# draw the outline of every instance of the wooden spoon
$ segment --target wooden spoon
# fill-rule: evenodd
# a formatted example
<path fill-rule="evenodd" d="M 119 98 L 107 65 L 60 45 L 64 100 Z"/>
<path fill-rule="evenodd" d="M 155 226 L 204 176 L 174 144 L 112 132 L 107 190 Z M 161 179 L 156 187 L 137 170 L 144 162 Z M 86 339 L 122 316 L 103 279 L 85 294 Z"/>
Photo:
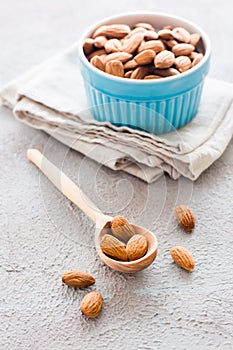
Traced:
<path fill-rule="evenodd" d="M 136 233 L 143 235 L 146 237 L 148 244 L 148 250 L 145 256 L 135 261 L 125 262 L 114 260 L 104 254 L 100 247 L 100 242 L 102 237 L 110 227 L 110 224 L 113 218 L 102 213 L 81 190 L 80 188 L 59 169 L 45 157 L 42 153 L 35 149 L 29 149 L 27 152 L 28 159 L 34 163 L 48 178 L 67 198 L 75 204 L 96 223 L 96 229 L 95 242 L 97 251 L 102 261 L 113 269 L 122 272 L 133 273 L 144 269 L 150 265 L 154 260 L 157 254 L 158 244 L 157 240 L 154 234 L 145 228 L 139 226 L 133 225 Z"/>

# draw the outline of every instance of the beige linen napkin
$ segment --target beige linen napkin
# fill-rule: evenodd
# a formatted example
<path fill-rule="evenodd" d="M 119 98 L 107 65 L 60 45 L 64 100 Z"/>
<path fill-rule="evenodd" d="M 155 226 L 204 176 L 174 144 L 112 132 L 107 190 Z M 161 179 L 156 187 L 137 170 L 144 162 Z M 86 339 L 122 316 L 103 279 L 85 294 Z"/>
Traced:
<path fill-rule="evenodd" d="M 192 180 L 197 179 L 201 173 L 211 165 L 223 153 L 233 134 L 233 84 L 228 83 L 208 78 L 205 84 L 200 107 L 197 115 L 192 122 L 180 129 L 167 134 L 158 136 L 126 127 L 117 127 L 107 122 L 101 123 L 93 119 L 91 112 L 87 105 L 82 79 L 79 72 L 77 46 L 75 45 L 66 51 L 36 67 L 10 83 L 1 90 L 0 95 L 2 103 L 12 109 L 15 116 L 21 121 L 35 128 L 43 130 L 65 144 L 102 164 L 114 170 L 123 170 L 140 178 L 150 183 L 154 181 L 164 172 L 168 173 L 173 179 L 178 179 L 182 175 Z"/>

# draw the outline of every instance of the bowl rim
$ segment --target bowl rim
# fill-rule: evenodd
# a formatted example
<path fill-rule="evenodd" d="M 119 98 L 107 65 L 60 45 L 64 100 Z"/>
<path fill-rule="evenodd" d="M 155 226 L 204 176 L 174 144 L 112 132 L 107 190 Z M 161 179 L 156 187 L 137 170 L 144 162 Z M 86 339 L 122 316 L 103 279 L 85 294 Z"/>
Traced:
<path fill-rule="evenodd" d="M 200 27 L 193 22 L 179 16 L 174 15 L 167 13 L 151 11 L 147 11 L 143 12 L 138 11 L 136 12 L 128 12 L 120 13 L 116 15 L 105 17 L 101 20 L 97 21 L 86 29 L 81 36 L 79 40 L 78 47 L 79 57 L 84 64 L 91 70 L 95 73 L 104 78 L 117 82 L 122 83 L 126 83 L 132 85 L 156 85 L 165 84 L 168 82 L 181 79 L 193 74 L 201 68 L 208 61 L 211 54 L 211 43 L 208 34 Z M 138 15 L 147 16 L 152 16 L 161 17 L 175 19 L 181 22 L 182 27 L 182 23 L 194 27 L 196 31 L 200 33 L 206 49 L 203 59 L 195 66 L 183 73 L 161 79 L 142 80 L 136 79 L 128 79 L 121 77 L 114 76 L 102 71 L 91 64 L 87 59 L 84 53 L 83 48 L 83 41 L 87 38 L 89 33 L 93 32 L 97 27 L 102 25 L 109 21 L 123 18 L 124 17 L 129 17 L 140 16 Z"/>

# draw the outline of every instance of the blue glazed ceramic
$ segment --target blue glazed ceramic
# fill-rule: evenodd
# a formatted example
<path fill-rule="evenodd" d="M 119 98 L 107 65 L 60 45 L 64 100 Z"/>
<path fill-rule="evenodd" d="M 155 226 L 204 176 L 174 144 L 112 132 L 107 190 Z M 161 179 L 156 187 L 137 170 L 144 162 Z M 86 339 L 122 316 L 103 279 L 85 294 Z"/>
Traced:
<path fill-rule="evenodd" d="M 80 65 L 89 105 L 92 108 L 95 119 L 99 121 L 108 121 L 117 125 L 125 125 L 152 133 L 157 134 L 166 133 L 179 128 L 190 122 L 197 112 L 203 87 L 204 79 L 208 72 L 211 51 L 209 38 L 203 30 L 194 24 L 181 18 L 169 15 L 158 13 L 147 13 L 141 14 L 135 13 L 133 14 L 125 14 L 105 19 L 91 27 L 82 37 L 79 44 L 79 53 Z M 95 28 L 103 24 L 123 23 L 132 26 L 138 22 L 149 22 L 156 28 L 160 28 L 165 25 L 184 27 L 191 33 L 200 32 L 202 39 L 200 43 L 200 48 L 204 53 L 204 57 L 202 61 L 194 67 L 182 74 L 162 79 L 148 80 L 142 80 L 128 79 L 112 76 L 92 66 L 88 61 L 84 54 L 82 46 L 86 37 L 89 37 Z"/>

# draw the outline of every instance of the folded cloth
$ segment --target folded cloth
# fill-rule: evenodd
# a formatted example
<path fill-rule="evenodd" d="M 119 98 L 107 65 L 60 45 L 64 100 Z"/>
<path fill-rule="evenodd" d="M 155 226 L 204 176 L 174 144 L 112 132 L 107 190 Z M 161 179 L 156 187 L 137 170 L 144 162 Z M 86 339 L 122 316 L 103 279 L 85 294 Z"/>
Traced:
<path fill-rule="evenodd" d="M 158 136 L 124 126 L 118 127 L 106 122 L 99 122 L 94 119 L 87 104 L 82 79 L 79 72 L 77 46 L 75 43 L 71 48 L 41 64 L 5 86 L 0 93 L 0 97 L 3 104 L 11 108 L 16 118 L 32 127 L 43 130 L 65 144 L 102 164 L 114 170 L 123 170 L 140 178 L 149 183 L 154 181 L 166 171 L 173 179 L 178 179 L 182 175 L 192 180 L 196 180 L 202 172 L 210 166 L 215 160 L 221 156 L 233 136 L 233 84 L 208 78 L 205 83 L 202 99 L 197 115 L 189 124 L 178 130 Z"/>

